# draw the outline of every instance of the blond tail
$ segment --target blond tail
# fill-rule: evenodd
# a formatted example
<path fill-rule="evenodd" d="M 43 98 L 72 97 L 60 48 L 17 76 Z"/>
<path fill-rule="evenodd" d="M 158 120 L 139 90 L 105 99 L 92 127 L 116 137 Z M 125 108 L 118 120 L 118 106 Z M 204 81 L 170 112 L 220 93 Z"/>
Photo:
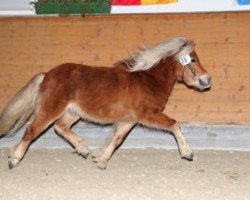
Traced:
<path fill-rule="evenodd" d="M 38 102 L 38 96 L 40 85 L 41 84 L 43 80 L 45 75 L 43 74 L 39 74 L 35 76 L 34 76 L 27 85 L 22 88 L 10 101 L 6 107 L 3 111 L 0 116 L 0 136 L 15 132 L 21 128 L 30 117 L 33 114 Z"/>

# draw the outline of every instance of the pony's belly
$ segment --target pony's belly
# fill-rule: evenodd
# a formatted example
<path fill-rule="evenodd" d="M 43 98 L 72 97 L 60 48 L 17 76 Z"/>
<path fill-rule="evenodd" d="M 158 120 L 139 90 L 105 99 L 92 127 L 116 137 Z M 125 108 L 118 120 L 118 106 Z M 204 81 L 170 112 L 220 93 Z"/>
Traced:
<path fill-rule="evenodd" d="M 67 110 L 71 115 L 75 115 L 80 117 L 81 118 L 86 120 L 89 121 L 102 124 L 112 123 L 112 121 L 99 117 L 95 114 L 87 112 L 82 108 L 79 105 L 75 104 L 69 104 L 67 108 Z"/>
<path fill-rule="evenodd" d="M 76 104 L 72 104 L 72 103 L 68 105 L 67 110 L 71 115 L 75 115 L 80 117 L 81 118 L 88 121 L 102 124 L 113 123 L 121 120 L 123 119 L 119 119 L 120 117 L 109 115 L 108 114 L 106 115 L 100 114 L 101 109 L 96 109 L 95 111 L 91 112 L 86 110 L 88 109 L 85 109 Z"/>

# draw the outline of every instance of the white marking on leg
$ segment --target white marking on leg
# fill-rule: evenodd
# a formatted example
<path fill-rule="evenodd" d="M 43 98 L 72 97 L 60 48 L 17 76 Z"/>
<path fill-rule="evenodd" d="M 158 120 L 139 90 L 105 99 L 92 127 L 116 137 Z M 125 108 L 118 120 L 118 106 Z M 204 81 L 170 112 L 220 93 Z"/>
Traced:
<path fill-rule="evenodd" d="M 29 145 L 29 143 L 22 140 L 18 145 L 17 144 L 14 150 L 12 154 L 11 152 L 12 155 L 9 156 L 11 156 L 10 165 L 11 163 L 12 167 L 17 166 L 17 165 L 23 157 Z"/>
<path fill-rule="evenodd" d="M 177 141 L 179 148 L 181 156 L 181 157 L 189 159 L 192 159 L 192 151 L 183 135 L 181 131 L 180 127 L 178 123 L 175 123 L 172 127 L 172 131 Z"/>

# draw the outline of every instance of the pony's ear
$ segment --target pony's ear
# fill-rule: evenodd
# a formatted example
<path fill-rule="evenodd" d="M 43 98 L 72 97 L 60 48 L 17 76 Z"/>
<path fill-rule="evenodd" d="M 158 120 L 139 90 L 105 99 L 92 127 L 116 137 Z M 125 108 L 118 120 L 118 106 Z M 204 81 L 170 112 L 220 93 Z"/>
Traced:
<path fill-rule="evenodd" d="M 186 40 L 183 45 L 181 45 L 178 49 L 176 55 L 175 53 L 175 58 L 178 60 L 183 56 L 189 55 L 193 50 L 194 52 L 195 44 L 193 40 Z"/>
<path fill-rule="evenodd" d="M 186 40 L 178 49 L 176 54 L 181 53 L 179 52 L 183 51 L 183 49 L 189 48 L 190 49 L 194 49 L 195 45 L 194 41 L 192 40 L 186 39 Z"/>
<path fill-rule="evenodd" d="M 182 45 L 182 49 L 185 48 L 190 47 L 188 48 L 193 48 L 194 49 L 196 44 L 195 43 L 193 40 L 186 39 L 188 40 Z"/>
<path fill-rule="evenodd" d="M 189 46 L 194 48 L 196 45 L 194 41 L 192 40 L 187 40 L 187 42 L 183 45 L 185 46 Z"/>

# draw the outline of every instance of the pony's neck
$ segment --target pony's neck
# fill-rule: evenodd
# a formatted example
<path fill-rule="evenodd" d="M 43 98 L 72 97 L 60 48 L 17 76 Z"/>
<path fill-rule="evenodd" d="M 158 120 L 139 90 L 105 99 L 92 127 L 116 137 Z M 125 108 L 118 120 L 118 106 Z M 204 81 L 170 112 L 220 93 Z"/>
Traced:
<path fill-rule="evenodd" d="M 177 82 L 178 66 L 176 62 L 172 57 L 164 59 L 157 64 L 158 65 L 149 70 L 147 70 L 150 75 L 154 77 L 154 78 L 159 84 L 167 98 L 170 95 L 176 82 Z"/>

